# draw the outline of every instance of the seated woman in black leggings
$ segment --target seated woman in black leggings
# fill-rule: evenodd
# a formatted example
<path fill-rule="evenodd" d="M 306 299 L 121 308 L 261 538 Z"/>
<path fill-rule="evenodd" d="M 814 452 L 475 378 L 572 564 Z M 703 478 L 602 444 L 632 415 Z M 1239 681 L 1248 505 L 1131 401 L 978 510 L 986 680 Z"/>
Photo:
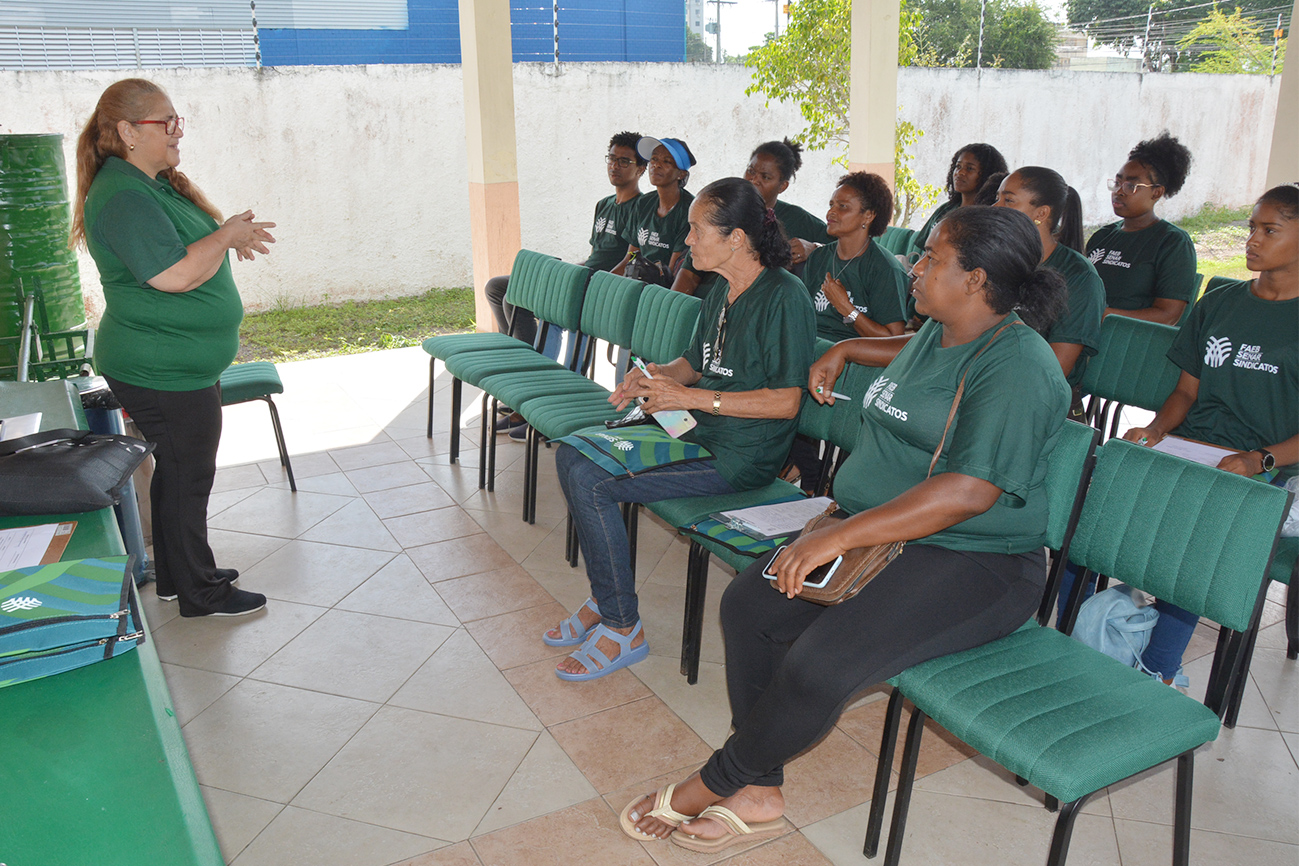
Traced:
<path fill-rule="evenodd" d="M 839 343 L 812 366 L 808 381 L 814 398 L 829 402 L 830 387 L 848 361 L 885 367 L 865 394 L 860 436 L 835 481 L 836 499 L 850 516 L 836 526 L 802 536 L 773 558 L 764 556 L 734 579 L 722 599 L 727 681 L 735 732 L 696 775 L 627 805 L 620 821 L 626 834 L 641 840 L 668 838 L 689 850 L 716 851 L 737 841 L 784 831 L 783 765 L 824 736 L 853 696 L 919 662 L 995 640 L 1020 627 L 1035 611 L 1045 582 L 1046 468 L 1069 403 L 1069 390 L 1054 354 L 1037 330 L 1062 307 L 1066 287 L 1056 272 L 1040 267 L 1041 241 L 1029 218 L 1013 210 L 964 207 L 939 224 L 915 268 L 917 306 L 930 319 L 911 340 L 900 337 L 849 340 Z M 798 598 L 810 570 L 853 548 L 900 540 L 911 542 L 859 595 L 837 606 L 823 607 Z M 943 433 L 955 391 L 964 376 L 966 389 L 931 478 L 925 474 Z"/>

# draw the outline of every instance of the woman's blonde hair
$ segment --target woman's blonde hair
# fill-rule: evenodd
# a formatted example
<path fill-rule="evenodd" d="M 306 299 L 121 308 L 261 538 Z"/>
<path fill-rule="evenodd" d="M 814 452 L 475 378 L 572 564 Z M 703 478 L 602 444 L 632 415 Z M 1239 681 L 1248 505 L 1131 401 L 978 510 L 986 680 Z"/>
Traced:
<path fill-rule="evenodd" d="M 77 189 L 73 204 L 73 217 L 69 247 L 85 245 L 84 205 L 92 182 L 108 156 L 126 157 L 127 149 L 116 127 L 121 120 L 133 121 L 146 115 L 157 98 L 167 96 L 157 84 L 144 79 L 132 78 L 115 82 L 104 91 L 78 139 L 76 151 L 77 175 Z M 223 219 L 221 213 L 185 175 L 173 167 L 159 173 L 177 191 L 219 222 Z"/>

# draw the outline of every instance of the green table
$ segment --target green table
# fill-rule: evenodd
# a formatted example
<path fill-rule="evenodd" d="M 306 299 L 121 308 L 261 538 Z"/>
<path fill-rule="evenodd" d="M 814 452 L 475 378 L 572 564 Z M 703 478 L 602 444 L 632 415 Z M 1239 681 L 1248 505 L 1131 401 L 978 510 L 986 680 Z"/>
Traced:
<path fill-rule="evenodd" d="M 221 866 L 223 860 L 205 808 L 151 637 L 133 652 L 66 673 L 0 689 L 0 741 L 3 745 L 0 777 L 0 862 L 12 866 Z M 122 554 L 125 549 L 111 508 L 91 513 L 0 518 L 0 528 L 74 520 L 78 522 L 63 559 Z M 55 400 L 24 411 L 45 411 L 42 427 L 76 426 L 54 404 L 61 400 L 56 391 L 45 389 Z M 14 414 L 11 387 L 0 389 L 0 415 Z"/>

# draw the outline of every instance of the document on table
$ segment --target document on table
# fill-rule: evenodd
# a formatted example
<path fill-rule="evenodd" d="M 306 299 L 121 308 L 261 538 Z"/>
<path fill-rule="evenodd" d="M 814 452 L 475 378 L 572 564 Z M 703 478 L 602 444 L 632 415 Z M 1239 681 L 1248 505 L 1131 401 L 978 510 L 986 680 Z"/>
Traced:
<path fill-rule="evenodd" d="M 77 522 L 65 522 L 0 530 L 0 571 L 6 571 L 32 566 L 57 562 L 64 552 L 75 528 Z"/>
<path fill-rule="evenodd" d="M 787 536 L 802 529 L 812 518 L 825 511 L 832 499 L 828 497 L 799 498 L 792 501 L 719 512 L 709 516 L 734 529 L 759 540 Z"/>
<path fill-rule="evenodd" d="M 1239 452 L 1234 450 L 1186 439 L 1176 436 L 1168 435 L 1153 446 L 1154 450 L 1169 454 L 1209 466 L 1216 467 L 1225 457 Z"/>

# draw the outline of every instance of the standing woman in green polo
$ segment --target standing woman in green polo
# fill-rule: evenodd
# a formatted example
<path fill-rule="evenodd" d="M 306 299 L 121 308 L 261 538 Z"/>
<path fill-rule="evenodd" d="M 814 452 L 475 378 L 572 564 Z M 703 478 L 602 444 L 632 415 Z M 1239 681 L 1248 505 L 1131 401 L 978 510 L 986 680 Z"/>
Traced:
<path fill-rule="evenodd" d="M 97 334 L 95 364 L 147 440 L 154 443 L 156 466 L 151 488 L 156 589 L 160 600 L 178 600 L 182 617 L 243 615 L 265 607 L 265 596 L 233 587 L 238 572 L 217 568 L 207 538 L 206 516 L 222 422 L 219 376 L 236 356 L 243 309 L 226 253 L 233 248 L 241 261 L 267 252 L 274 223 L 257 221 L 250 210 L 220 222 L 220 213 L 178 168 L 184 123 L 167 96 L 156 84 L 142 79 L 125 79 L 106 89 L 77 141 L 78 180 L 71 243 L 86 245 L 100 272 L 106 306 Z"/>
<path fill-rule="evenodd" d="M 1154 214 L 1158 202 L 1179 192 L 1187 177 L 1192 159 L 1190 151 L 1166 130 L 1156 138 L 1142 141 L 1128 153 L 1128 160 L 1109 183 L 1113 211 L 1121 220 L 1097 230 L 1089 239 L 1085 250 L 1105 285 L 1107 301 L 1105 315 L 1115 314 L 1176 326 L 1196 289 L 1196 255 L 1193 241 L 1184 230 Z"/>

